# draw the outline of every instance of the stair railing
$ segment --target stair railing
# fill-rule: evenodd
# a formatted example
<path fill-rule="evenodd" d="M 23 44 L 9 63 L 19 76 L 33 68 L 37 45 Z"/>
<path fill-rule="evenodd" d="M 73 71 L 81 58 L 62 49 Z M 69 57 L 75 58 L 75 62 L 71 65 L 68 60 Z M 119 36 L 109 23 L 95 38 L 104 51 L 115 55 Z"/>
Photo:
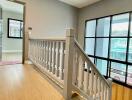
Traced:
<path fill-rule="evenodd" d="M 36 66 L 39 70 L 40 70 L 48 77 L 59 86 L 62 88 L 63 94 L 65 100 L 70 100 L 72 96 L 73 92 L 74 92 L 80 95 L 87 100 L 111 100 L 111 80 L 106 80 L 100 73 L 96 67 L 91 61 L 79 44 L 74 38 L 74 32 L 72 29 L 68 29 L 66 32 L 66 39 L 58 39 L 48 38 L 38 39 L 29 37 L 29 58 Z"/>
<path fill-rule="evenodd" d="M 64 81 L 64 57 L 65 43 L 65 39 L 56 39 L 46 38 L 41 39 L 29 38 L 29 59 L 43 72 L 51 79 L 57 82 L 57 84 L 60 84 L 62 88 L 63 87 Z"/>
<path fill-rule="evenodd" d="M 75 90 L 89 100 L 111 100 L 111 80 L 108 79 L 108 81 L 105 79 L 103 75 L 101 75 L 101 74 L 96 67 L 89 58 L 79 44 L 75 39 L 74 41 L 74 58 L 73 77 L 74 75 L 73 79 L 73 83 Z"/>

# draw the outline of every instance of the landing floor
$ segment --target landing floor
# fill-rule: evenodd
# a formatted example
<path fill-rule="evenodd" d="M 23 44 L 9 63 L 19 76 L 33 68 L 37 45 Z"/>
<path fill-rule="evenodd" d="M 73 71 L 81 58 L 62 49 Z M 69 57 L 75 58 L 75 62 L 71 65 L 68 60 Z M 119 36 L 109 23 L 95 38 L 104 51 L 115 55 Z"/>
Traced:
<path fill-rule="evenodd" d="M 25 65 L 19 64 L 17 65 L 12 65 L 0 66 L 0 100 L 64 100 L 61 94 L 58 93 L 56 89 L 45 80 L 37 71 L 33 69 L 32 65 Z"/>

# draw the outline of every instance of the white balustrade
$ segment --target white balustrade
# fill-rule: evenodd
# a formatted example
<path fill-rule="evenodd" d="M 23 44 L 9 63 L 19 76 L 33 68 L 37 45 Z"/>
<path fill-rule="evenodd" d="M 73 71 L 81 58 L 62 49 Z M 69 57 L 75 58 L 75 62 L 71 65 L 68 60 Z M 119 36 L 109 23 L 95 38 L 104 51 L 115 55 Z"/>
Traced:
<path fill-rule="evenodd" d="M 73 55 L 74 55 L 74 60 L 75 58 L 74 64 L 77 65 L 73 67 L 75 67 L 73 73 L 74 77 L 73 75 L 73 86 L 74 84 L 75 88 L 78 88 L 78 92 L 82 94 L 87 98 L 89 97 L 90 99 L 95 100 L 110 100 L 111 88 L 111 83 L 108 82 L 100 73 L 97 69 L 96 67 L 90 60 L 83 50 L 79 45 L 77 41 L 75 41 L 74 47 L 75 51 Z M 80 60 L 76 61 L 77 57 L 78 59 Z M 78 54 L 78 57 L 77 56 Z"/>
<path fill-rule="evenodd" d="M 29 41 L 29 58 L 42 72 L 48 76 L 53 80 L 53 79 L 62 84 L 63 84 L 63 88 L 64 96 L 65 100 L 69 100 L 71 99 L 72 91 L 75 91 L 79 93 L 86 98 L 92 100 L 111 100 L 111 81 L 109 80 L 107 81 L 100 73 L 97 69 L 95 65 L 91 62 L 89 58 L 85 53 L 78 43 L 74 38 L 73 30 L 71 29 L 69 30 L 67 30 L 67 35 L 66 40 L 64 39 L 36 39 L 30 38 Z"/>
<path fill-rule="evenodd" d="M 53 40 L 52 49 L 52 66 L 51 64 L 52 69 L 52 73 L 55 74 L 55 42 Z"/>
<path fill-rule="evenodd" d="M 39 67 L 38 68 L 45 71 L 50 75 L 56 77 L 56 79 L 57 79 L 63 82 L 64 78 L 64 56 L 65 44 L 65 40 L 51 40 L 45 39 L 47 40 L 39 39 L 30 39 L 29 46 L 29 57 L 31 61 L 37 65 L 39 65 Z"/>

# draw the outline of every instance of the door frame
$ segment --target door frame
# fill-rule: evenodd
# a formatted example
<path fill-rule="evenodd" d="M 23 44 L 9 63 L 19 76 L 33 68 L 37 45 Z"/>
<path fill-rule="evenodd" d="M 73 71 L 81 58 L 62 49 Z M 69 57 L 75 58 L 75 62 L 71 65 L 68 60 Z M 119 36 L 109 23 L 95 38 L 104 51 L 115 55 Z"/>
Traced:
<path fill-rule="evenodd" d="M 25 60 L 25 42 L 26 38 L 25 40 L 26 34 L 24 33 L 26 33 L 25 29 L 25 25 L 26 19 L 25 20 L 26 16 L 26 3 L 21 1 L 15 0 L 8 0 L 6 1 L 14 2 L 20 4 L 24 5 L 23 6 L 23 24 L 24 22 L 23 28 L 23 32 L 22 45 L 22 64 L 24 64 Z"/>

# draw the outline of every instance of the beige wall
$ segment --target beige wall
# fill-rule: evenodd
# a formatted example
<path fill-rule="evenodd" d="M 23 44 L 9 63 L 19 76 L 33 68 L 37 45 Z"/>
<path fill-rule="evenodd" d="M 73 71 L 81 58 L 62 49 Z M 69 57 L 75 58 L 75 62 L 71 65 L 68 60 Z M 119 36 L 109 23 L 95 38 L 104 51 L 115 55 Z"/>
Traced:
<path fill-rule="evenodd" d="M 83 8 L 79 10 L 79 14 L 78 29 L 78 39 L 81 45 L 83 46 L 84 40 L 84 36 L 85 32 L 84 34 L 85 26 L 85 20 L 96 18 L 105 16 L 113 14 L 115 14 L 123 12 L 132 11 L 132 0 L 104 0 L 102 1 L 87 7 Z"/>
<path fill-rule="evenodd" d="M 26 3 L 26 26 L 25 31 L 27 32 L 28 27 L 32 27 L 32 36 L 35 37 L 42 37 L 40 38 L 47 37 L 65 37 L 66 34 L 65 33 L 67 28 L 72 28 L 76 29 L 77 27 L 77 9 L 73 7 L 63 3 L 57 0 L 18 0 Z M 25 50 L 25 55 L 27 59 L 27 49 Z M 27 47 L 26 45 L 26 49 Z"/>
<path fill-rule="evenodd" d="M 76 29 L 77 27 L 78 39 L 79 41 L 82 46 L 83 46 L 84 38 L 85 20 L 91 19 L 113 14 L 129 11 L 131 11 L 132 9 L 132 5 L 131 7 L 132 1 L 132 0 L 103 0 L 92 5 L 81 9 L 79 9 L 79 13 L 78 14 L 78 9 L 58 1 L 59 0 L 18 0 L 26 3 L 26 27 L 25 31 L 27 32 L 28 27 L 32 27 L 33 28 L 32 35 L 35 37 L 40 37 L 41 35 L 41 38 L 46 37 L 64 37 L 65 35 L 65 29 L 68 28 L 72 28 Z M 26 53 L 26 58 L 27 56 L 27 52 Z M 27 48 L 27 46 L 25 47 Z M 27 51 L 27 49 L 25 50 Z"/>
<path fill-rule="evenodd" d="M 22 50 L 22 39 L 7 38 L 8 30 L 8 26 L 7 28 L 8 25 L 8 21 L 7 23 L 8 19 L 9 18 L 21 20 L 23 20 L 23 14 L 15 12 L 4 10 L 2 12 L 3 24 L 3 28 L 2 43 L 2 52 L 21 52 Z"/>
<path fill-rule="evenodd" d="M 65 32 L 67 28 L 72 28 L 76 29 L 77 25 L 77 9 L 73 7 L 63 3 L 57 0 L 18 0 L 21 1 L 26 2 L 26 32 L 28 27 L 32 27 L 33 31 L 32 30 L 32 35 L 37 37 L 41 36 L 42 37 L 65 37 Z"/>

